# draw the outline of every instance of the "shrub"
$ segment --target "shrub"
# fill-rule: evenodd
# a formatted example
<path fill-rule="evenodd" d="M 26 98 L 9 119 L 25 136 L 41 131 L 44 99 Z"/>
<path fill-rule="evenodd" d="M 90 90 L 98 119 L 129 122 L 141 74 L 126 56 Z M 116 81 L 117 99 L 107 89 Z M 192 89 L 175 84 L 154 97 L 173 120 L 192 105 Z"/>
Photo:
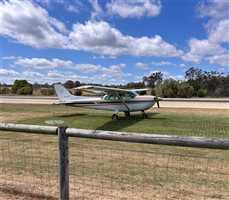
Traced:
<path fill-rule="evenodd" d="M 6 87 L 2 87 L 4 88 L 0 88 L 0 94 L 9 94 L 10 93 L 10 89 Z"/>
<path fill-rule="evenodd" d="M 52 88 L 41 88 L 41 90 L 40 91 L 42 96 L 50 96 L 55 94 L 55 90 Z"/>
<path fill-rule="evenodd" d="M 31 95 L 33 93 L 33 89 L 31 87 L 27 86 L 20 88 L 17 92 L 18 95 Z"/>
<path fill-rule="evenodd" d="M 188 98 L 192 97 L 194 92 L 194 88 L 190 85 L 189 84 L 184 82 L 185 83 L 180 83 L 178 87 L 178 96 L 184 98 Z"/>
<path fill-rule="evenodd" d="M 167 98 L 171 97 L 175 97 L 174 91 L 170 88 L 164 88 L 162 89 L 163 97 Z"/>
<path fill-rule="evenodd" d="M 206 97 L 207 95 L 207 91 L 203 89 L 199 89 L 201 90 L 198 90 L 197 95 L 199 97 Z"/>

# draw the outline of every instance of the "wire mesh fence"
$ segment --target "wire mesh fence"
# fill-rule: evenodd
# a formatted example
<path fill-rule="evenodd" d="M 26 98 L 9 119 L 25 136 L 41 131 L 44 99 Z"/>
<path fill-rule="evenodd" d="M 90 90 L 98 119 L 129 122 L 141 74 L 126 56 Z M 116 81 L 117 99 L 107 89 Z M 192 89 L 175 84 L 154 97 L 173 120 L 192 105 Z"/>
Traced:
<path fill-rule="evenodd" d="M 47 198 L 50 199 L 54 199 L 58 197 L 58 153 L 57 138 L 48 136 L 37 135 L 27 134 L 14 134 L 7 132 L 8 133 L 1 132 L 0 143 L 0 199 L 17 199 L 13 196 L 18 196 L 23 199 L 43 199 Z"/>
<path fill-rule="evenodd" d="M 70 199 L 180 199 L 229 199 L 229 165 L 228 150 L 195 149 L 182 147 L 172 147 L 157 145 L 142 144 L 75 138 L 69 138 L 69 171 Z M 4 132 L 2 131 L 0 135 L 0 199 L 17 199 L 14 197 L 19 197 L 19 199 L 58 199 L 58 146 L 57 137 L 53 136 L 41 135 Z"/>
<path fill-rule="evenodd" d="M 144 145 L 145 150 L 141 150 L 143 145 L 138 145 L 132 149 L 126 148 L 126 144 L 115 148 L 113 145 L 97 145 L 88 143 L 72 145 L 70 149 L 71 160 L 70 169 L 70 191 L 73 191 L 72 196 L 76 199 L 136 199 L 229 199 L 229 194 L 228 187 L 229 183 L 228 162 L 227 158 L 217 158 L 170 153 L 156 152 L 151 149 L 150 145 Z"/>

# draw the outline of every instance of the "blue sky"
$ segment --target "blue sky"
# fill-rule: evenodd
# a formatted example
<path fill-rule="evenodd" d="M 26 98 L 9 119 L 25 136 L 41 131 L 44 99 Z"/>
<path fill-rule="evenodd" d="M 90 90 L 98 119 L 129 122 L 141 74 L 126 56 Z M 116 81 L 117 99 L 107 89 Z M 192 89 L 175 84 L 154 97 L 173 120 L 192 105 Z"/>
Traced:
<path fill-rule="evenodd" d="M 28 1 L 1 1 L 1 41 L 2 45 L 1 52 L 1 82 L 12 83 L 16 79 L 26 79 L 32 83 L 36 82 L 43 83 L 65 82 L 69 79 L 87 83 L 120 84 L 142 81 L 142 77 L 157 71 L 162 71 L 165 79 L 172 78 L 179 80 L 184 80 L 184 72 L 191 67 L 197 67 L 207 71 L 215 70 L 221 72 L 228 73 L 229 61 L 229 1 L 194 1 L 126 0 L 73 0 L 69 1 L 59 0 L 38 0 Z"/>

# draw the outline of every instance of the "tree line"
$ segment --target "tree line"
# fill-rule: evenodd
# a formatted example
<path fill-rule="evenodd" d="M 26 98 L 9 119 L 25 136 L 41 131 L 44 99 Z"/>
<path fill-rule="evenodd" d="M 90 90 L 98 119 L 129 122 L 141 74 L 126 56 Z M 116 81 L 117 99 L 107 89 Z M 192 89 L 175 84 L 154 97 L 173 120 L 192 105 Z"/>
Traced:
<path fill-rule="evenodd" d="M 173 97 L 171 98 L 178 97 L 187 98 L 195 96 L 196 97 L 229 97 L 229 74 L 225 75 L 225 74 L 214 71 L 203 71 L 199 68 L 191 67 L 185 73 L 185 81 L 178 81 L 170 78 L 163 81 L 163 73 L 160 72 L 154 73 L 147 77 L 143 77 L 143 81 L 152 89 L 152 94 L 163 97 Z"/>
<path fill-rule="evenodd" d="M 185 73 L 185 80 L 181 81 L 176 80 L 171 78 L 163 80 L 163 72 L 157 72 L 153 73 L 149 76 L 144 76 L 141 82 L 130 82 L 124 85 L 108 85 L 111 87 L 116 87 L 126 89 L 134 89 L 147 87 L 151 89 L 151 94 L 162 97 L 168 97 L 173 98 L 177 97 L 188 98 L 195 96 L 196 97 L 229 97 L 229 74 L 225 74 L 214 71 L 204 71 L 200 69 L 195 67 L 190 67 Z M 41 95 L 45 96 L 56 95 L 53 87 L 54 84 L 47 84 L 49 83 L 41 84 L 37 83 L 31 84 L 24 80 L 15 80 L 13 84 L 14 85 L 0 84 L 0 94 L 33 95 Z M 70 90 L 79 86 L 86 85 L 86 83 L 80 83 L 80 81 L 75 81 L 69 80 L 64 83 L 65 87 Z M 82 91 L 78 90 L 71 90 L 76 95 L 82 95 Z M 100 84 L 87 83 L 87 84 L 101 86 L 109 86 Z"/>

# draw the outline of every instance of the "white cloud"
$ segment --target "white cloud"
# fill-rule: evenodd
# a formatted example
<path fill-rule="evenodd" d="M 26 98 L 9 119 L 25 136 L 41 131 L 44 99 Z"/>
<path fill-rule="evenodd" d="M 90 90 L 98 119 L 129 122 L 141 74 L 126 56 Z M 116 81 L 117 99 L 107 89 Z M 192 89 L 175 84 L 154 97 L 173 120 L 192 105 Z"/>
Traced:
<path fill-rule="evenodd" d="M 84 5 L 80 0 L 75 0 L 73 1 L 64 1 L 65 5 L 65 9 L 70 12 L 75 13 L 80 13 L 84 8 L 85 10 Z"/>
<path fill-rule="evenodd" d="M 38 72 L 30 71 L 26 71 L 22 72 L 20 76 L 25 77 L 25 78 L 29 77 L 30 80 L 36 78 L 43 78 L 45 75 Z"/>
<path fill-rule="evenodd" d="M 9 69 L 2 69 L 4 68 L 0 69 L 0 75 L 14 76 L 19 75 L 19 73 L 13 70 Z"/>
<path fill-rule="evenodd" d="M 197 8 L 197 14 L 201 17 L 205 17 L 222 18 L 228 18 L 229 16 L 229 2 L 225 0 L 220 1 L 218 0 L 212 0 L 210 1 L 202 1 Z"/>
<path fill-rule="evenodd" d="M 184 75 L 178 75 L 174 78 L 177 80 L 185 80 L 185 79 Z"/>
<path fill-rule="evenodd" d="M 155 16 L 159 15 L 159 14 L 161 10 L 161 5 L 160 1 L 152 0 L 134 0 L 136 1 L 128 0 L 112 0 L 111 2 L 106 4 L 107 11 L 109 15 L 116 15 L 122 18 L 131 18 L 135 17 L 152 16 L 150 17 Z"/>
<path fill-rule="evenodd" d="M 152 62 L 153 65 L 158 66 L 173 66 L 182 67 L 180 68 L 185 67 L 187 66 L 183 63 L 179 64 L 178 64 L 166 61 L 161 61 L 159 62 Z"/>
<path fill-rule="evenodd" d="M 152 62 L 153 65 L 160 66 L 170 66 L 168 65 L 172 66 L 176 66 L 176 64 L 166 61 L 163 61 L 159 62 Z"/>
<path fill-rule="evenodd" d="M 90 0 L 90 2 L 92 6 L 91 20 L 93 21 L 100 20 L 104 15 L 104 13 L 98 2 L 98 0 Z"/>
<path fill-rule="evenodd" d="M 209 23 L 207 27 L 209 34 L 209 41 L 213 43 L 222 43 L 224 42 L 229 43 L 229 17 L 228 19 L 224 19 L 216 22 L 216 21 Z M 229 13 L 229 10 L 228 11 Z"/>
<path fill-rule="evenodd" d="M 187 66 L 183 63 L 179 64 L 180 67 L 185 67 Z"/>
<path fill-rule="evenodd" d="M 50 16 L 47 10 L 30 1 L 2 1 L 2 35 L 13 39 L 19 43 L 37 48 L 53 48 L 68 49 L 91 52 L 102 55 L 109 56 L 131 55 L 132 56 L 149 56 L 172 57 L 178 57 L 182 55 L 182 51 L 176 49 L 176 47 L 163 40 L 161 36 L 157 35 L 150 37 L 142 36 L 144 37 L 135 37 L 124 35 L 118 30 L 106 22 L 102 21 L 98 22 L 94 21 L 89 21 L 84 24 L 79 24 L 81 23 L 74 24 L 72 30 L 66 30 L 65 25 L 55 18 Z M 100 9 L 97 0 L 95 0 L 90 2 L 94 5 L 96 13 Z M 93 18 L 97 18 L 98 14 L 95 14 Z"/>
<path fill-rule="evenodd" d="M 225 53 L 227 54 L 217 55 L 215 55 L 207 58 L 208 61 L 209 59 L 210 64 L 218 64 L 220 65 L 229 67 L 229 53 Z"/>
<path fill-rule="evenodd" d="M 60 48 L 64 46 L 66 42 L 67 38 L 62 34 L 67 32 L 66 31 L 65 25 L 61 22 L 54 18 L 49 16 L 48 12 L 44 9 L 36 4 L 30 1 L 3 1 L 2 4 L 2 34 L 9 37 L 13 39 L 17 42 L 37 48 Z"/>
<path fill-rule="evenodd" d="M 49 78 L 58 82 L 58 79 L 62 80 L 63 79 L 70 79 L 72 78 L 81 80 L 84 76 L 84 81 L 88 82 L 93 80 L 101 83 L 108 80 L 116 78 L 117 82 L 121 79 L 132 76 L 133 75 L 124 71 L 126 64 L 124 63 L 116 64 L 108 66 L 97 65 L 91 64 L 85 63 L 87 64 L 81 63 L 82 64 L 71 62 L 73 61 L 61 60 L 56 58 L 49 60 L 45 58 L 20 58 L 13 62 L 13 66 L 24 67 L 30 69 L 31 74 L 28 74 L 28 71 L 26 72 L 27 74 L 21 74 L 27 78 L 36 76 L 40 76 L 39 72 L 34 72 L 35 69 L 40 71 L 43 73 L 48 69 L 49 71 L 42 78 L 42 80 Z M 60 72 L 61 69 L 65 72 Z M 87 81 L 86 77 L 89 77 Z M 80 75 L 75 76 L 79 73 Z"/>
<path fill-rule="evenodd" d="M 10 56 L 5 56 L 1 58 L 3 59 L 1 60 L 13 60 L 21 58 L 22 57 Z"/>
<path fill-rule="evenodd" d="M 17 65 L 30 68 L 45 69 L 55 68 L 62 67 L 72 67 L 74 65 L 72 61 L 66 61 L 55 58 L 51 60 L 48 60 L 44 58 L 20 58 L 14 62 L 14 65 Z"/>
<path fill-rule="evenodd" d="M 69 48 L 78 50 L 82 50 L 111 56 L 127 55 L 138 56 L 151 56 L 170 57 L 174 57 L 182 55 L 182 51 L 177 50 L 174 46 L 164 41 L 159 35 L 154 35 L 156 36 L 150 38 L 145 36 L 138 38 L 130 36 L 125 36 L 118 30 L 112 27 L 106 22 L 103 21 L 99 22 L 93 22 L 89 21 L 85 24 L 74 24 L 73 30 L 69 35 L 70 40 L 71 40 Z"/>
<path fill-rule="evenodd" d="M 78 10 L 77 6 L 70 4 L 68 5 L 66 5 L 66 9 L 70 12 L 80 13 L 79 12 L 79 8 Z"/>
<path fill-rule="evenodd" d="M 126 67 L 126 64 L 123 63 L 115 65 L 112 65 L 108 67 L 100 66 L 102 65 L 87 64 L 83 64 L 73 63 L 72 61 L 62 60 L 56 58 L 49 60 L 45 58 L 20 58 L 14 62 L 15 67 L 16 66 L 20 66 L 25 67 L 32 69 L 49 69 L 62 68 L 64 67 L 68 69 L 70 68 L 72 69 L 81 71 L 83 73 L 104 73 L 112 75 L 113 74 L 119 74 L 121 77 L 123 74 L 122 69 Z"/>
<path fill-rule="evenodd" d="M 49 71 L 47 75 L 48 77 L 55 78 L 64 78 L 64 74 L 57 71 Z"/>
<path fill-rule="evenodd" d="M 140 69 L 147 70 L 151 68 L 147 67 L 149 66 L 143 63 L 139 62 L 134 64 L 136 65 L 134 66 L 136 69 Z"/>
<path fill-rule="evenodd" d="M 225 53 L 226 51 L 224 48 L 220 47 L 220 45 L 219 44 L 210 42 L 211 41 L 207 39 L 203 40 L 199 40 L 195 38 L 194 38 L 189 41 L 189 45 L 190 49 L 188 53 L 183 57 L 184 59 L 185 60 L 197 62 L 199 62 L 205 57 L 220 54 L 220 55 Z"/>
<path fill-rule="evenodd" d="M 224 48 L 223 44 L 229 44 L 229 18 L 228 20 L 229 14 L 229 2 L 223 1 L 218 1 L 214 0 L 209 2 L 202 2 L 197 9 L 197 14 L 198 12 L 199 17 L 210 17 L 210 19 L 204 27 L 206 28 L 208 34 L 206 39 L 200 39 L 194 38 L 190 39 L 189 44 L 189 51 L 181 57 L 187 61 L 200 62 L 203 60 L 209 61 L 210 64 L 217 64 L 223 66 L 228 66 L 229 64 L 228 57 L 229 53 L 228 49 Z"/>

